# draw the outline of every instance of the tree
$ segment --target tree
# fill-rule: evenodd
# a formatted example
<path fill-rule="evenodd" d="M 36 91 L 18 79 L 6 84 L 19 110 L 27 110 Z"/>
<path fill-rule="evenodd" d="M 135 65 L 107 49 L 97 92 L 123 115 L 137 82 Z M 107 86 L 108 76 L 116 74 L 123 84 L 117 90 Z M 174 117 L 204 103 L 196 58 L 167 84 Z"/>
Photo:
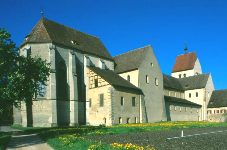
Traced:
<path fill-rule="evenodd" d="M 11 35 L 4 29 L 0 28 L 0 104 L 4 104 L 6 106 L 11 106 L 11 105 L 13 102 L 7 99 L 4 94 L 5 91 L 4 90 L 6 87 L 8 83 L 8 78 L 9 74 L 12 74 L 16 68 L 17 64 L 16 65 L 17 60 L 16 59 L 18 55 L 16 47 L 14 42 L 10 39 Z M 0 108 L 0 113 L 1 113 L 7 108 Z"/>
<path fill-rule="evenodd" d="M 42 58 L 36 57 L 33 58 L 30 56 L 25 57 L 14 54 L 13 55 L 12 57 L 13 63 L 10 63 L 10 65 L 6 65 L 5 66 L 6 75 L 7 81 L 5 85 L 2 89 L 2 97 L 10 102 L 16 107 L 20 107 L 21 102 L 25 102 L 26 106 L 27 120 L 27 126 L 32 126 L 33 122 L 32 111 L 32 106 L 33 100 L 37 98 L 37 93 L 40 92 L 40 85 L 46 85 L 46 83 L 50 74 L 50 64 L 45 60 L 40 59 Z M 11 53 L 7 52 L 11 50 L 16 50 L 15 46 L 16 45 L 11 43 L 12 45 L 7 47 L 7 43 L 3 43 L 0 48 L 1 49 L 7 49 L 4 53 L 7 57 L 11 58 Z M 0 34 L 5 34 L 5 32 L 1 33 L 0 31 Z M 7 36 L 8 40 L 11 36 Z M 5 36 L 0 35 L 0 38 Z M 9 62 L 6 59 L 6 64 Z M 5 73 L 4 71 L 3 74 Z"/>
<path fill-rule="evenodd" d="M 12 74 L 10 74 L 9 78 L 9 82 L 7 85 L 7 97 L 9 97 L 14 100 L 15 105 L 16 105 L 22 101 L 26 103 L 27 122 L 27 126 L 32 126 L 33 122 L 32 111 L 32 101 L 37 98 L 37 94 L 40 90 L 40 85 L 46 85 L 46 82 L 50 73 L 50 71 L 49 64 L 44 60 L 38 57 L 33 58 L 31 57 L 21 57 L 20 56 L 18 69 Z"/>

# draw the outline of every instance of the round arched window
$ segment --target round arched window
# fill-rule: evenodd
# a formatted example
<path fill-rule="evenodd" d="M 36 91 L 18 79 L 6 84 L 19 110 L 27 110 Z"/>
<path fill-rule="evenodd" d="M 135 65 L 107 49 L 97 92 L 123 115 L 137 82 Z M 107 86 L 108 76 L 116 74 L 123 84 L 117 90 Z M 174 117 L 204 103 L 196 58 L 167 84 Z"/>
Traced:
<path fill-rule="evenodd" d="M 158 86 L 159 84 L 159 82 L 157 78 L 155 78 L 155 85 Z"/>

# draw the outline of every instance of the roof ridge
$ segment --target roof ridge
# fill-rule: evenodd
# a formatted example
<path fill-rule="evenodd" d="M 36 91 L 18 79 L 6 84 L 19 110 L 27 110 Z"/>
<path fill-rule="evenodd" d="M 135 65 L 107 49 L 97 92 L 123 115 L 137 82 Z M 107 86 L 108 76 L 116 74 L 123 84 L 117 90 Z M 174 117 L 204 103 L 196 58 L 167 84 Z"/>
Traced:
<path fill-rule="evenodd" d="M 193 52 L 190 52 L 182 54 L 177 55 L 177 57 L 180 56 L 187 54 L 193 53 L 196 54 L 196 58 L 197 57 L 197 53 L 195 51 L 191 51 Z"/>
<path fill-rule="evenodd" d="M 44 20 L 47 18 L 43 17 L 39 20 L 43 22 L 42 23 L 51 41 L 53 42 L 53 41 L 45 25 Z"/>
<path fill-rule="evenodd" d="M 145 45 L 145 46 L 134 49 L 132 49 L 126 52 L 113 56 L 113 58 L 117 57 L 128 54 L 129 53 L 135 52 L 136 51 L 141 50 L 147 47 L 151 47 L 151 45 Z"/>
<path fill-rule="evenodd" d="M 53 23 L 57 24 L 66 28 L 68 28 L 75 31 L 79 32 L 83 34 L 85 34 L 92 37 L 99 39 L 99 37 L 97 36 L 92 35 L 81 31 L 73 28 L 65 25 L 52 20 L 46 18 L 42 18 L 46 21 L 49 21 Z"/>

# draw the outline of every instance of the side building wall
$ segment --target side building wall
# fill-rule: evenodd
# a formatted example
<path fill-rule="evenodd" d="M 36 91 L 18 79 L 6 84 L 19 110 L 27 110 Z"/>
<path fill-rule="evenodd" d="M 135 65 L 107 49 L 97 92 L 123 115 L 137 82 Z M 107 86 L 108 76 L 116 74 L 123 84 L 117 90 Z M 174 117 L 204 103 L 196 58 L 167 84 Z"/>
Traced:
<path fill-rule="evenodd" d="M 163 76 L 157 60 L 154 53 L 152 48 L 150 47 L 146 47 L 147 49 L 146 56 L 143 61 L 139 68 L 139 88 L 141 88 L 144 94 L 145 117 L 147 122 L 153 122 L 162 121 L 166 120 L 165 111 L 165 104 L 163 94 Z"/>
<path fill-rule="evenodd" d="M 199 106 L 194 106 L 182 103 L 166 102 L 166 107 L 167 121 L 199 121 L 200 119 L 200 112 L 201 110 Z"/>
<path fill-rule="evenodd" d="M 120 91 L 117 89 L 116 88 L 113 92 L 112 103 L 113 109 L 112 107 L 113 115 L 113 124 L 122 124 L 135 123 L 139 123 L 140 121 L 140 96 L 137 94 L 131 93 L 130 91 L 126 92 Z M 132 99 L 135 99 L 135 106 L 134 104 L 133 106 Z M 121 104 L 121 100 L 123 97 L 123 105 Z"/>
<path fill-rule="evenodd" d="M 208 121 L 213 122 L 227 122 L 227 107 L 220 107 L 218 108 L 207 108 L 207 115 Z"/>

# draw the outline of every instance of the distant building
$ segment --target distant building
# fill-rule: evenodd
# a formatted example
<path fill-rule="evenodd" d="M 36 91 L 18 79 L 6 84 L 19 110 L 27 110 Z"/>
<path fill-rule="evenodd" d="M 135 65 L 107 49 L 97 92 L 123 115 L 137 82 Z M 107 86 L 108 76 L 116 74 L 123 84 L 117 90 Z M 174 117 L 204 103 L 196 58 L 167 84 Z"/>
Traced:
<path fill-rule="evenodd" d="M 217 90 L 213 92 L 210 99 L 207 110 L 208 120 L 208 121 L 215 122 L 227 122 L 227 90 Z"/>
<path fill-rule="evenodd" d="M 163 75 L 153 50 L 151 46 L 146 46 L 141 48 L 135 49 L 120 55 L 112 57 L 99 38 L 65 26 L 45 18 L 41 18 L 20 46 L 20 55 L 27 57 L 28 55 L 41 57 L 51 63 L 51 74 L 46 86 L 40 84 L 40 91 L 36 100 L 33 101 L 33 126 L 57 126 L 66 125 L 73 126 L 78 124 L 97 125 L 109 125 L 132 123 L 142 123 L 164 121 L 196 121 L 207 120 L 207 112 L 214 108 L 209 102 L 210 96 L 215 97 L 214 86 L 212 80 L 211 74 L 203 74 L 200 63 L 195 53 L 186 53 L 177 57 L 172 72 L 172 76 Z M 23 102 L 20 109 L 14 109 L 14 123 L 26 126 L 27 122 L 26 115 L 26 108 Z M 223 99 L 210 98 L 215 104 L 217 100 L 223 101 Z M 218 109 L 219 105 L 213 105 Z M 208 102 L 210 107 L 207 111 Z M 220 95 L 225 95 L 225 92 Z"/>

